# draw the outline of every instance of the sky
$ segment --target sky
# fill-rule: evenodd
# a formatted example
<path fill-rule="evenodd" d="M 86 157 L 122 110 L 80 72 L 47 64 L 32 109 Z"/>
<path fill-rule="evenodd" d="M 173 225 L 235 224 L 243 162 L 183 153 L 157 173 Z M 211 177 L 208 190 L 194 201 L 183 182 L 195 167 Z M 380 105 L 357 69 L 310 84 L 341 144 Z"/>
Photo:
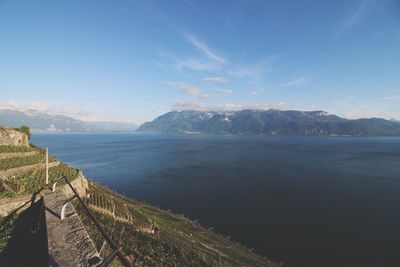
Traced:
<path fill-rule="evenodd" d="M 150 120 L 168 111 L 189 109 L 204 110 L 280 109 L 322 110 L 348 118 L 377 117 L 400 120 L 400 0 L 294 0 L 290 1 L 266 0 L 217 1 L 205 0 L 158 1 L 150 0 L 0 0 L 0 107 L 20 110 L 34 109 L 55 114 L 67 115 L 84 120 L 121 121 L 139 123 Z"/>

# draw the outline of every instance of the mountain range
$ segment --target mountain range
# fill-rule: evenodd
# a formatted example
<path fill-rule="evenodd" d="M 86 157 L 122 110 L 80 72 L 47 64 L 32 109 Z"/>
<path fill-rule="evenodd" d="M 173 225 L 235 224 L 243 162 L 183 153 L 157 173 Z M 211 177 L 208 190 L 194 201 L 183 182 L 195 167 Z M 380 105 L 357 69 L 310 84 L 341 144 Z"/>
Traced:
<path fill-rule="evenodd" d="M 323 111 L 305 111 L 289 110 L 285 111 L 271 109 L 267 110 L 247 110 L 227 112 L 205 111 L 196 111 L 190 110 L 169 112 L 158 117 L 152 121 L 142 124 L 136 131 L 178 133 L 183 133 L 192 132 L 216 134 L 255 134 L 278 135 L 294 135 L 327 136 L 337 135 L 340 136 L 400 136 L 400 123 L 393 121 L 379 118 L 357 119 L 352 120 L 333 115 Z"/>
<path fill-rule="evenodd" d="M 134 131 L 137 127 L 137 125 L 131 123 L 100 121 L 83 121 L 68 116 L 60 115 L 55 115 L 35 110 L 29 110 L 21 111 L 9 109 L 0 110 L 0 126 L 15 127 L 13 128 L 19 127 L 22 125 L 26 125 L 30 127 L 32 131 L 66 132 L 95 132 L 118 131 Z"/>

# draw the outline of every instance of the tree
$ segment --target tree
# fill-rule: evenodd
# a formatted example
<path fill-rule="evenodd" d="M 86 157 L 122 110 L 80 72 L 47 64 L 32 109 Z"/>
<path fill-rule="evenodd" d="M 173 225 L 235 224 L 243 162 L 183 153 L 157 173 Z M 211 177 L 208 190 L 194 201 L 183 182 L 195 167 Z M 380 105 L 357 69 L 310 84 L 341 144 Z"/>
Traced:
<path fill-rule="evenodd" d="M 28 126 L 24 125 L 22 125 L 19 129 L 20 131 L 24 133 L 28 136 L 28 140 L 31 140 L 31 135 L 30 128 Z"/>

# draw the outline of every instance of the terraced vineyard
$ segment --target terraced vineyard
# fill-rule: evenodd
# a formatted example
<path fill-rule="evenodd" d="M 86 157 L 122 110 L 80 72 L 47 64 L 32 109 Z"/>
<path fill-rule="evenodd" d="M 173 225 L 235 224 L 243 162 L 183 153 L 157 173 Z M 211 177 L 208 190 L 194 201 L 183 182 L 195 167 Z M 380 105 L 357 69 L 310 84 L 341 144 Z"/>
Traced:
<path fill-rule="evenodd" d="M 13 197 L 18 195 L 27 194 L 32 194 L 40 189 L 45 186 L 45 172 L 44 168 L 36 168 L 36 169 L 20 174 L 11 177 L 5 180 L 0 181 L 0 198 L 5 197 Z M 49 184 L 51 184 L 55 181 L 62 176 L 66 176 L 71 181 L 75 179 L 79 174 L 79 170 L 71 167 L 65 164 L 58 165 L 49 169 Z M 66 184 L 64 180 L 58 181 L 58 185 Z"/>
<path fill-rule="evenodd" d="M 43 165 L 39 165 L 30 170 L 20 171 L 18 168 L 16 172 L 11 174 L 0 180 L 0 198 L 9 197 L 25 194 L 31 194 L 45 186 L 45 169 Z M 32 145 L 28 147 L 20 146 L 12 146 L 0 145 L 0 154 L 5 155 L 14 153 L 37 152 L 33 155 L 13 157 L 9 157 L 0 159 L 0 171 L 4 171 L 15 168 L 24 167 L 24 166 L 45 163 L 45 150 L 36 146 Z M 79 170 L 71 167 L 65 164 L 60 164 L 57 166 L 49 168 L 49 182 L 50 184 L 63 175 L 66 176 L 69 180 L 73 180 L 79 175 Z M 57 160 L 55 157 L 49 156 L 49 162 L 56 162 Z M 60 181 L 58 185 L 63 185 L 64 181 Z"/>
<path fill-rule="evenodd" d="M 267 262 L 262 258 L 252 253 L 247 249 L 203 228 L 198 224 L 178 215 L 158 209 L 122 196 L 95 183 L 91 183 L 91 188 L 94 192 L 93 196 L 85 201 L 96 217 L 104 226 L 113 239 L 123 246 L 124 250 L 134 261 L 136 266 L 264 266 L 279 266 Z M 78 212 L 98 250 L 102 247 L 104 240 L 91 222 L 87 218 L 79 204 L 75 203 Z M 112 251 L 106 246 L 101 255 L 106 256 Z M 143 224 L 154 231 L 143 231 Z M 113 266 L 120 266 L 116 259 Z M 131 219 L 134 223 L 130 223 Z"/>
<path fill-rule="evenodd" d="M 0 145 L 0 153 L 11 153 L 24 152 L 28 152 L 35 151 L 37 148 L 33 146 L 28 146 L 30 147 L 24 146 L 18 146 L 4 145 Z"/>
<path fill-rule="evenodd" d="M 88 198 L 84 199 L 84 201 L 87 206 L 95 211 L 111 217 L 111 218 L 120 223 L 125 223 L 130 225 L 134 227 L 136 231 L 151 233 L 152 231 L 152 226 L 151 222 L 142 215 L 140 211 L 134 208 L 129 206 L 125 203 L 120 200 L 113 197 L 99 190 L 95 190 L 93 194 Z"/>
<path fill-rule="evenodd" d="M 34 155 L 25 157 L 14 157 L 10 158 L 0 159 L 0 171 L 9 169 L 19 167 L 36 164 L 45 163 L 45 156 L 43 153 L 39 153 Z M 49 157 L 49 162 L 53 162 L 57 159 L 53 157 Z"/>

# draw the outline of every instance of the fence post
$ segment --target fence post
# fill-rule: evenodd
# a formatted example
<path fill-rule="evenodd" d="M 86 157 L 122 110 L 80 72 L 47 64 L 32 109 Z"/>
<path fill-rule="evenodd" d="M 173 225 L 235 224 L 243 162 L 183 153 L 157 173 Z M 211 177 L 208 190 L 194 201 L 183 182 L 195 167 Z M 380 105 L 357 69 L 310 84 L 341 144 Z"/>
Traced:
<path fill-rule="evenodd" d="M 48 168 L 49 170 L 48 165 L 48 148 L 46 147 L 45 161 L 46 177 L 46 186 L 49 182 L 49 177 Z"/>

